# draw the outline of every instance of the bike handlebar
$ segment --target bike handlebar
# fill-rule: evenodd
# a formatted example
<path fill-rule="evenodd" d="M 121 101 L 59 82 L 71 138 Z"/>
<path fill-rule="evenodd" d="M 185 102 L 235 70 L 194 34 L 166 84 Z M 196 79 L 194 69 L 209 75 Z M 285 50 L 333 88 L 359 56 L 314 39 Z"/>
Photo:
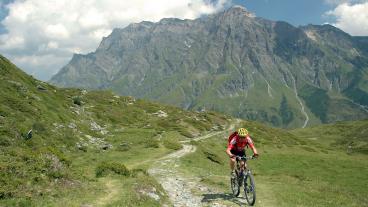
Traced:
<path fill-rule="evenodd" d="M 256 159 L 256 157 L 252 156 L 247 156 L 249 157 L 244 156 L 240 157 L 242 156 L 236 156 L 236 159 L 237 161 L 244 160 L 244 161 L 249 160 Z"/>

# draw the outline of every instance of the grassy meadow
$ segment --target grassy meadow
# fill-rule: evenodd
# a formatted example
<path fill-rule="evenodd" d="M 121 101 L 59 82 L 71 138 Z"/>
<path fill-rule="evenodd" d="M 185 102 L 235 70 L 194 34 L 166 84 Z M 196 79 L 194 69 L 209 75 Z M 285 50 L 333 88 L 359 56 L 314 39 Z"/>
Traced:
<path fill-rule="evenodd" d="M 367 193 L 368 175 L 368 161 L 366 151 L 358 147 L 346 151 L 346 146 L 338 132 L 343 128 L 351 128 L 350 133 L 361 134 L 361 131 L 354 131 L 358 128 L 367 129 L 368 121 L 344 123 L 297 130 L 288 132 L 270 128 L 252 122 L 243 122 L 242 126 L 247 126 L 254 138 L 255 144 L 260 154 L 259 159 L 249 161 L 249 165 L 254 172 L 257 188 L 257 206 L 364 206 L 368 205 Z M 228 157 L 225 153 L 226 137 L 220 136 L 194 143 L 199 148 L 196 152 L 185 157 L 182 161 L 182 170 L 188 175 L 193 174 L 198 175 L 203 183 L 212 186 L 222 193 L 202 194 L 206 199 L 223 199 L 225 203 L 235 205 L 239 202 L 230 195 Z M 360 139 L 360 144 L 368 142 L 366 134 Z M 249 148 L 247 153 L 252 154 Z"/>

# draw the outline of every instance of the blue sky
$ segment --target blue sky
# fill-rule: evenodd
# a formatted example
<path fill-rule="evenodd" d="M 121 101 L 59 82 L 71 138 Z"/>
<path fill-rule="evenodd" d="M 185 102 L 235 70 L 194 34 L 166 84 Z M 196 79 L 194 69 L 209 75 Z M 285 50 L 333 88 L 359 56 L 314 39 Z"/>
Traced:
<path fill-rule="evenodd" d="M 333 9 L 334 5 L 326 3 L 322 0 L 235 0 L 234 3 L 243 5 L 250 11 L 255 13 L 258 17 L 262 17 L 268 19 L 275 20 L 279 20 L 286 21 L 294 25 L 318 24 L 322 24 L 330 20 L 323 14 L 332 9 Z"/>
<path fill-rule="evenodd" d="M 0 2 L 0 21 L 5 18 L 8 13 L 6 9 L 5 10 L 5 5 L 13 1 L 14 0 L 0 0 L 1 4 Z M 4 26 L 0 24 L 0 34 L 5 32 Z"/>
<path fill-rule="evenodd" d="M 280 20 L 288 22 L 296 26 L 300 25 L 329 23 L 352 35 L 368 36 L 368 0 L 136 0 L 132 1 L 118 0 L 114 1 L 94 0 L 0 0 L 0 53 L 9 59 L 28 73 L 42 80 L 48 80 L 68 62 L 74 53 L 83 54 L 95 51 L 102 39 L 110 34 L 113 28 L 122 28 L 131 23 L 138 22 L 145 20 L 154 22 L 166 17 L 174 17 L 184 19 L 193 19 L 205 15 L 220 11 L 231 5 L 242 5 L 257 16 L 272 20 Z"/>

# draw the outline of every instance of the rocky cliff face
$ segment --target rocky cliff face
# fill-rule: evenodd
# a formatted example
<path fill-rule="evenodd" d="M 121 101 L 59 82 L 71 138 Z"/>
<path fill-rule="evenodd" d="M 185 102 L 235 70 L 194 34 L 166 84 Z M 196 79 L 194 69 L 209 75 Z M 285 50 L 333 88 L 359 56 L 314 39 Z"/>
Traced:
<path fill-rule="evenodd" d="M 92 89 L 110 89 L 123 95 L 129 95 L 175 105 L 194 110 L 215 110 L 251 120 L 257 120 L 281 127 L 300 127 L 313 124 L 332 122 L 342 120 L 363 119 L 368 117 L 368 37 L 353 37 L 330 25 L 317 26 L 311 25 L 297 28 L 285 22 L 276 22 L 256 17 L 241 7 L 233 7 L 226 11 L 194 20 L 164 19 L 157 23 L 145 22 L 130 25 L 123 29 L 115 29 L 106 39 L 105 37 L 95 52 L 85 55 L 74 55 L 71 61 L 50 81 L 58 86 L 69 87 L 78 87 Z"/>

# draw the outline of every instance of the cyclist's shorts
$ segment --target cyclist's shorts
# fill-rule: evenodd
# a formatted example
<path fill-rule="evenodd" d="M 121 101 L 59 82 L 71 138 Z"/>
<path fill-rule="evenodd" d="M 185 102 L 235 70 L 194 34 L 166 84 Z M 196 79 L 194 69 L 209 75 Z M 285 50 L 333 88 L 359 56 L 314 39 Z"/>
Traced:
<path fill-rule="evenodd" d="M 230 152 L 234 155 L 238 156 L 242 156 L 240 157 L 245 156 L 245 150 L 241 151 L 231 150 Z"/>

